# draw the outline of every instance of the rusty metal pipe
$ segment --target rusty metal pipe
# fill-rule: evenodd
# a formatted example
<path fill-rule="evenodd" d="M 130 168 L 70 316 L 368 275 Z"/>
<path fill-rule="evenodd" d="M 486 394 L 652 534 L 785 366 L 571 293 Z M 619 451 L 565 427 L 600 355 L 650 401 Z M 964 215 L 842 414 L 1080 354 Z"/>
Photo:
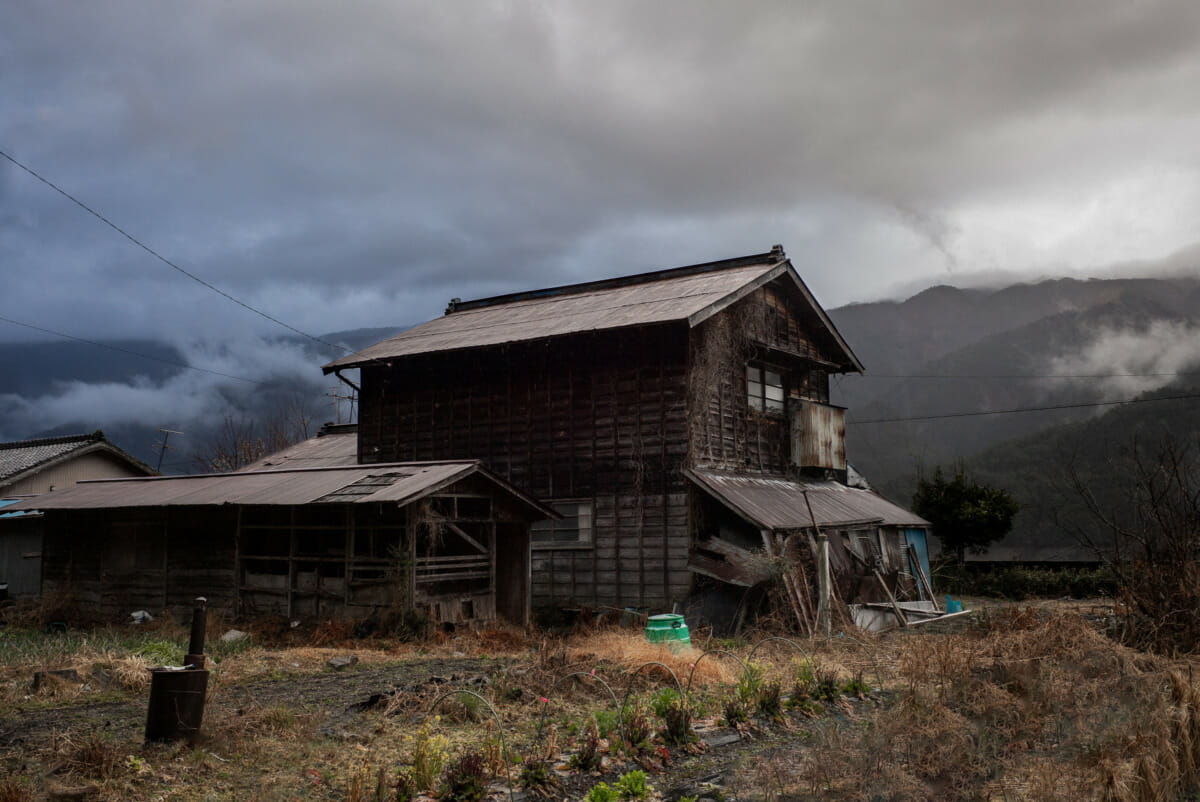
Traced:
<path fill-rule="evenodd" d="M 196 669 L 201 669 L 205 668 L 204 644 L 206 635 L 207 601 L 205 597 L 197 597 L 192 622 L 188 652 L 185 657 L 184 665 L 189 665 Z"/>

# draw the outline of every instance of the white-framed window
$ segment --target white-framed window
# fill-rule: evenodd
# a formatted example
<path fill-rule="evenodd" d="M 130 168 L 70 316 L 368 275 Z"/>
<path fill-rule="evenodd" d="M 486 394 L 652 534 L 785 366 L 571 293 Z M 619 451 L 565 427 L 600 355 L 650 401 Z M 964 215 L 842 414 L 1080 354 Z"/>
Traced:
<path fill-rule="evenodd" d="M 593 539 L 593 501 L 589 500 L 560 500 L 547 502 L 549 506 L 562 516 L 559 520 L 546 520 L 534 522 L 531 526 L 532 547 L 543 549 L 591 547 Z"/>
<path fill-rule="evenodd" d="M 771 368 L 754 365 L 747 365 L 747 383 L 748 405 L 753 409 L 781 415 L 785 410 L 785 393 L 782 374 Z"/>

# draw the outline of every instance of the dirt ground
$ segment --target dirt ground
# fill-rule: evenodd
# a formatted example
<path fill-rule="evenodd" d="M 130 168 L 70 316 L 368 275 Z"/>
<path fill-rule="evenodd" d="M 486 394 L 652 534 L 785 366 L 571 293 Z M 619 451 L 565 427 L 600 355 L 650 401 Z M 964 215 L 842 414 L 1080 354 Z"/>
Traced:
<path fill-rule="evenodd" d="M 108 682 L 86 646 L 66 655 L 37 652 L 1 663 L 0 801 L 58 798 L 189 800 L 392 799 L 397 774 L 411 769 L 421 738 L 438 737 L 444 762 L 471 750 L 486 756 L 495 798 L 506 798 L 503 755 L 490 709 L 449 691 L 465 688 L 489 701 L 501 723 L 515 781 L 524 757 L 547 757 L 559 782 L 548 798 L 580 799 L 599 781 L 612 785 L 629 770 L 646 769 L 657 799 L 1147 799 L 1170 785 L 1186 790 L 1200 775 L 1200 688 L 1192 686 L 1189 663 L 1132 652 L 1102 634 L 1106 604 L 1100 603 L 998 606 L 939 625 L 875 636 L 841 631 L 833 639 L 720 641 L 698 637 L 695 652 L 676 654 L 645 642 L 637 630 L 602 630 L 563 637 L 499 630 L 413 644 L 290 633 L 290 642 L 256 643 L 220 657 L 212 669 L 204 726 L 193 743 L 143 744 L 147 697 L 145 686 Z M 687 746 L 666 745 L 661 734 L 638 750 L 618 747 L 616 735 L 600 741 L 602 768 L 591 772 L 571 769 L 571 757 L 585 749 L 584 722 L 629 696 L 628 710 L 644 710 L 663 687 L 686 686 L 695 673 L 689 695 L 698 740 Z M 774 684 L 795 704 L 774 714 L 751 708 L 747 722 L 728 726 L 729 703 L 744 691 L 746 660 L 763 676 L 751 695 L 756 700 Z M 74 667 L 80 680 L 29 689 L 33 671 Z M 336 670 L 327 661 L 353 655 L 358 662 Z M 102 656 L 110 667 L 122 652 L 111 647 Z M 382 770 L 388 793 L 372 795 Z M 836 690 L 817 703 L 821 683 Z"/>

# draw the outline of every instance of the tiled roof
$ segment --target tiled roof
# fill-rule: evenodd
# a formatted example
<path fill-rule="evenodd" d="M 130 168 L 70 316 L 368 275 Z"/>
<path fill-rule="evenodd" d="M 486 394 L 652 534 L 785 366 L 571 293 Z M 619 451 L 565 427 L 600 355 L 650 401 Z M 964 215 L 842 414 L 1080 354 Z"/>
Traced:
<path fill-rule="evenodd" d="M 95 434 L 87 434 L 4 443 L 0 443 L 0 482 L 36 467 L 87 447 L 94 443 L 103 441 L 103 437 Z"/>

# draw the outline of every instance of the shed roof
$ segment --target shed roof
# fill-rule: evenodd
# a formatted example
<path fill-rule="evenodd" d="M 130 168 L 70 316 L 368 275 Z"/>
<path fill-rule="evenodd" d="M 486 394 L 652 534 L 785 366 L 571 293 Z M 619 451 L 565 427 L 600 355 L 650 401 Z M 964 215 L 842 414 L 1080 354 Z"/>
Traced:
<path fill-rule="evenodd" d="M 137 508 L 165 506 L 267 505 L 302 505 L 318 503 L 354 503 L 387 502 L 405 505 L 473 475 L 479 475 L 505 494 L 534 511 L 538 518 L 557 517 L 555 513 L 486 470 L 476 461 L 390 463 L 348 467 L 306 468 L 181 476 L 79 481 L 74 486 L 12 505 L 5 510 L 30 509 L 43 510 Z"/>
<path fill-rule="evenodd" d="M 698 486 L 744 519 L 761 528 L 773 530 L 791 530 L 809 528 L 815 523 L 821 527 L 872 523 L 893 526 L 929 527 L 929 522 L 870 490 L 852 487 L 833 481 L 799 481 L 764 475 L 748 475 L 701 469 L 690 469 L 684 472 Z M 811 517 L 805 499 L 806 492 L 812 508 Z"/>
<path fill-rule="evenodd" d="M 307 467 L 343 467 L 357 465 L 357 427 L 351 424 L 323 428 L 316 436 L 269 455 L 240 469 L 239 472 L 257 471 L 273 469 Z"/>
<path fill-rule="evenodd" d="M 607 280 L 584 283 L 465 302 L 452 301 L 445 315 L 323 366 L 326 373 L 393 358 L 555 337 L 571 334 L 650 324 L 685 321 L 693 327 L 769 282 L 782 277 L 792 282 L 844 354 L 843 367 L 861 372 L 861 364 L 794 269 L 780 246 L 766 253 Z"/>
<path fill-rule="evenodd" d="M 101 451 L 129 465 L 132 469 L 149 475 L 154 473 L 153 469 L 141 461 L 105 440 L 101 432 L 94 433 L 0 443 L 0 485 L 9 485 L 32 474 L 70 459 L 89 453 Z"/>

